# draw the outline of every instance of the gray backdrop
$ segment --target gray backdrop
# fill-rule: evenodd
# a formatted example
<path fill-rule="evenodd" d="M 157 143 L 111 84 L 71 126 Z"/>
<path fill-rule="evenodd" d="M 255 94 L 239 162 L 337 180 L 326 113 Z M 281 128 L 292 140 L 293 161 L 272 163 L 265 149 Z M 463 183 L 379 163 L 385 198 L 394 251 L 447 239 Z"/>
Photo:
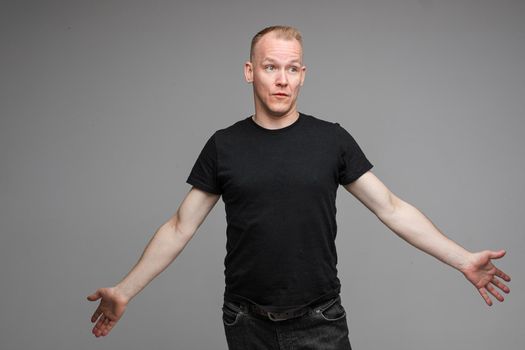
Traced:
<path fill-rule="evenodd" d="M 397 195 L 422 210 L 444 233 L 471 251 L 506 248 L 508 255 L 496 264 L 514 278 L 506 302 L 487 307 L 475 289 L 461 274 L 401 240 L 340 186 L 337 199 L 339 231 L 337 241 L 343 306 L 347 309 L 351 343 L 355 349 L 523 349 L 525 302 L 521 269 L 524 262 L 523 203 L 525 72 L 525 1 L 484 1 L 376 0 L 317 2 L 301 1 L 1 1 L 0 16 L 0 142 L 1 252 L 0 345 L 1 349 L 226 349 L 220 310 L 224 285 L 223 268 L 226 241 L 224 204 L 221 199 L 179 258 L 132 301 L 123 318 L 107 338 L 94 338 L 89 319 L 97 304 L 88 302 L 85 297 L 100 287 L 114 285 L 132 268 L 154 231 L 173 214 L 191 186 L 184 182 L 206 140 L 212 133 L 254 113 L 252 91 L 241 75 L 252 35 L 267 25 L 282 24 L 296 25 L 304 35 L 306 81 L 298 101 L 300 111 L 341 124 L 352 133 L 374 165 L 373 172 Z"/>

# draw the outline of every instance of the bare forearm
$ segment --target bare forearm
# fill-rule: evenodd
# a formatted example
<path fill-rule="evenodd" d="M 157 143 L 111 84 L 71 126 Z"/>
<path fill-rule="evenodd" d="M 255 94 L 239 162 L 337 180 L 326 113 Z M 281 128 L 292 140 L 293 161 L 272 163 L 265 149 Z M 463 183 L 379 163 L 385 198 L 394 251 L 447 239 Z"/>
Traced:
<path fill-rule="evenodd" d="M 130 300 L 136 295 L 159 274 L 171 264 L 184 248 L 188 242 L 189 238 L 177 231 L 172 221 L 168 221 L 159 228 L 148 244 L 139 260 L 129 273 L 115 286 Z"/>
<path fill-rule="evenodd" d="M 382 222 L 400 237 L 417 248 L 433 256 L 443 262 L 461 271 L 467 262 L 468 258 L 471 253 L 447 237 L 420 211 L 412 205 L 397 198 L 395 204 L 395 209 L 391 212 L 379 218 Z"/>

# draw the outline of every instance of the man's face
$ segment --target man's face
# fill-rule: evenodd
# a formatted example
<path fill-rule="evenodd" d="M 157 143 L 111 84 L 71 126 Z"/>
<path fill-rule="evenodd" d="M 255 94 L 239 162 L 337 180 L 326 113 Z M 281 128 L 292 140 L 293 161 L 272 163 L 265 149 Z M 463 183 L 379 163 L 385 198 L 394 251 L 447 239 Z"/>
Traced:
<path fill-rule="evenodd" d="M 245 77 L 248 82 L 253 82 L 253 86 L 255 102 L 255 111 L 260 111 L 269 115 L 278 116 L 288 115 L 296 111 L 296 102 L 300 89 L 304 81 L 306 68 L 302 63 L 302 49 L 300 44 L 296 39 L 291 40 L 279 39 L 272 33 L 268 33 L 261 38 L 254 48 L 254 55 L 253 62 L 247 61 L 245 64 Z"/>

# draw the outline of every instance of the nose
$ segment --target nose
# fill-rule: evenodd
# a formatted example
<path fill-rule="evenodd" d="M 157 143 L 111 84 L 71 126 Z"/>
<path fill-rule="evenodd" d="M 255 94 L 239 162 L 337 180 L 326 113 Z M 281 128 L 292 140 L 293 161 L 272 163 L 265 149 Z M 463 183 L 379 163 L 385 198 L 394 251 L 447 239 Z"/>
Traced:
<path fill-rule="evenodd" d="M 288 84 L 287 79 L 286 71 L 283 68 L 278 74 L 276 78 L 276 85 L 281 86 L 285 86 Z"/>

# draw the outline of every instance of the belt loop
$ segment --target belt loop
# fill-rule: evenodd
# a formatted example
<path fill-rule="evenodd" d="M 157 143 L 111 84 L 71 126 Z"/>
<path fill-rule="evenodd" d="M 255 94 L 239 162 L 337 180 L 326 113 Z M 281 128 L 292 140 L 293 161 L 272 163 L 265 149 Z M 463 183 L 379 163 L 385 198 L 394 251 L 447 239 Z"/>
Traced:
<path fill-rule="evenodd" d="M 239 308 L 241 312 L 246 313 L 247 313 L 247 307 L 244 301 L 239 301 Z"/>
<path fill-rule="evenodd" d="M 316 307 L 315 310 L 316 313 L 319 313 L 327 309 L 341 299 L 339 294 L 338 296 L 331 299 L 325 303 L 322 304 Z"/>
<path fill-rule="evenodd" d="M 310 309 L 306 307 L 300 309 L 296 309 L 280 312 L 271 312 L 266 310 L 258 305 L 254 304 L 246 305 L 248 313 L 253 312 L 257 314 L 261 315 L 270 320 L 275 322 L 282 321 L 301 316 L 308 312 Z"/>
<path fill-rule="evenodd" d="M 273 312 L 267 312 L 267 316 L 270 320 L 275 321 L 283 321 L 289 319 L 288 317 L 280 318 L 276 317 Z"/>

